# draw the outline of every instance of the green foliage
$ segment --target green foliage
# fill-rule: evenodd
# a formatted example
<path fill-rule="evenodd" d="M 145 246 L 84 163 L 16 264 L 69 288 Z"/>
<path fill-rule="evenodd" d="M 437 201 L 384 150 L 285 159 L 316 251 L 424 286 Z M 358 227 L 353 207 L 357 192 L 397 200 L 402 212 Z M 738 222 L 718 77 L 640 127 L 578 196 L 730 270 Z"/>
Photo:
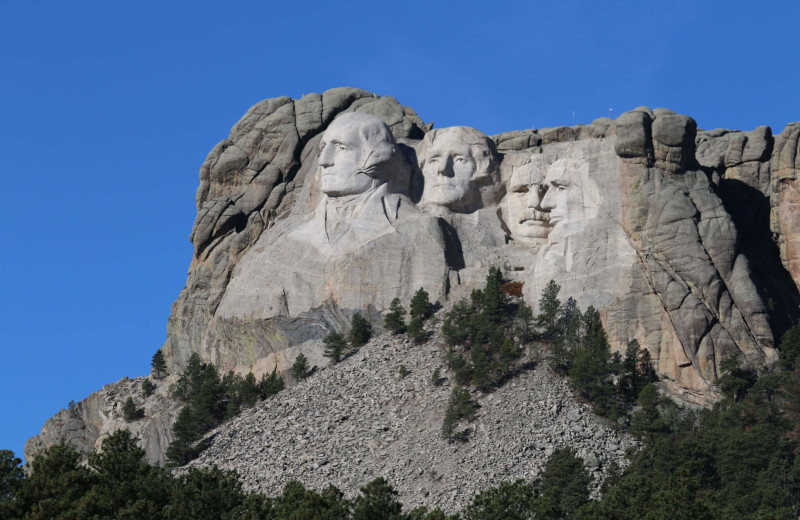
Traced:
<path fill-rule="evenodd" d="M 384 319 L 384 327 L 394 334 L 398 334 L 404 331 L 405 327 L 405 317 L 406 311 L 402 305 L 399 298 L 394 298 L 390 305 L 389 311 Z"/>
<path fill-rule="evenodd" d="M 333 363 L 338 363 L 342 358 L 347 348 L 347 340 L 343 334 L 336 332 L 332 332 L 324 338 L 323 342 L 325 346 L 324 356 L 330 358 Z"/>
<path fill-rule="evenodd" d="M 9 450 L 0 450 L 0 518 L 11 518 L 13 499 L 21 486 L 25 475 L 21 463 L 21 459 L 15 457 L 14 452 Z"/>
<path fill-rule="evenodd" d="M 296 358 L 295 361 L 290 369 L 290 374 L 297 382 L 307 377 L 310 367 L 307 358 L 301 351 Z"/>
<path fill-rule="evenodd" d="M 408 368 L 404 365 L 400 365 L 398 372 L 400 378 L 402 379 L 406 377 L 411 373 Z"/>
<path fill-rule="evenodd" d="M 790 371 L 794 369 L 800 356 L 800 324 L 796 324 L 786 331 L 781 338 L 779 349 L 779 354 L 781 363 L 785 369 Z"/>
<path fill-rule="evenodd" d="M 223 420 L 228 420 L 238 414 L 242 409 L 252 407 L 258 400 L 262 398 L 260 385 L 256 381 L 254 373 L 250 372 L 244 377 L 231 371 L 222 378 L 221 383 L 224 395 L 223 400 L 227 403 L 225 413 Z"/>
<path fill-rule="evenodd" d="M 489 270 L 483 292 L 482 307 L 482 314 L 488 322 L 495 324 L 502 324 L 505 317 L 505 308 L 507 303 L 505 294 L 502 290 L 503 281 L 501 270 L 493 265 Z"/>
<path fill-rule="evenodd" d="M 381 477 L 379 477 L 360 488 L 361 494 L 354 500 L 351 519 L 355 520 L 402 520 L 402 505 L 396 500 L 397 492 Z"/>
<path fill-rule="evenodd" d="M 129 396 L 124 403 L 122 408 L 124 419 L 129 422 L 137 419 L 139 415 L 138 410 L 131 396 Z"/>
<path fill-rule="evenodd" d="M 531 307 L 525 301 L 520 301 L 517 308 L 513 323 L 513 329 L 514 333 L 520 340 L 523 344 L 527 343 L 533 339 L 534 327 L 534 319 Z"/>
<path fill-rule="evenodd" d="M 536 505 L 537 513 L 536 518 L 554 519 L 573 518 L 576 511 L 589 501 L 589 486 L 592 481 L 592 477 L 584 467 L 583 461 L 572 448 L 567 447 L 556 451 L 549 458 L 545 469 L 535 486 L 537 493 Z"/>
<path fill-rule="evenodd" d="M 145 378 L 142 382 L 141 388 L 146 398 L 147 397 L 151 396 L 156 388 L 155 384 L 151 382 L 149 378 Z"/>
<path fill-rule="evenodd" d="M 262 399 L 266 399 L 276 394 L 285 388 L 285 382 L 281 377 L 277 375 L 277 368 L 276 366 L 270 376 L 263 375 L 259 383 L 259 388 Z"/>
<path fill-rule="evenodd" d="M 438 367 L 436 368 L 435 368 L 432 374 L 431 381 L 434 386 L 440 386 L 443 384 L 444 380 L 441 376 L 440 368 Z"/>
<path fill-rule="evenodd" d="M 369 322 L 364 318 L 360 312 L 356 312 L 351 319 L 351 326 L 349 334 L 349 339 L 350 343 L 353 348 L 361 347 L 367 343 L 371 337 L 372 333 L 372 328 Z"/>
<path fill-rule="evenodd" d="M 758 375 L 752 370 L 744 368 L 740 364 L 739 355 L 737 353 L 722 360 L 720 364 L 720 371 L 724 374 L 718 378 L 717 383 L 724 395 L 737 401 L 741 401 L 749 390 L 755 383 Z"/>
<path fill-rule="evenodd" d="M 167 367 L 164 355 L 162 351 L 158 350 L 153 356 L 151 362 L 152 374 L 154 378 L 159 379 L 164 378 L 167 374 Z"/>
<path fill-rule="evenodd" d="M 425 331 L 422 318 L 418 316 L 412 318 L 407 328 L 407 334 L 408 338 L 412 340 L 416 344 L 422 343 L 428 337 L 428 333 Z"/>
<path fill-rule="evenodd" d="M 535 319 L 536 326 L 541 329 L 544 337 L 552 339 L 558 330 L 557 325 L 561 303 L 558 297 L 560 286 L 551 279 L 545 287 L 539 300 L 539 313 Z"/>
<path fill-rule="evenodd" d="M 527 520 L 535 517 L 535 495 L 533 487 L 524 480 L 520 479 L 513 482 L 504 482 L 497 486 L 481 492 L 474 496 L 469 504 L 462 513 L 463 520 Z"/>
<path fill-rule="evenodd" d="M 410 316 L 412 319 L 419 318 L 423 321 L 427 320 L 433 312 L 432 306 L 429 300 L 429 294 L 421 286 L 415 293 L 411 300 L 410 309 Z"/>
<path fill-rule="evenodd" d="M 478 403 L 471 398 L 470 392 L 461 387 L 457 386 L 453 388 L 445 414 L 442 429 L 442 437 L 449 441 L 460 440 L 465 440 L 468 433 L 464 431 L 456 432 L 456 427 L 461 420 L 472 421 L 475 417 L 476 412 L 479 407 Z"/>
<path fill-rule="evenodd" d="M 445 316 L 442 327 L 442 332 L 448 344 L 452 346 L 463 344 L 471 338 L 472 332 L 469 326 L 470 318 L 475 311 L 474 307 L 468 304 L 466 300 L 459 300 Z"/>

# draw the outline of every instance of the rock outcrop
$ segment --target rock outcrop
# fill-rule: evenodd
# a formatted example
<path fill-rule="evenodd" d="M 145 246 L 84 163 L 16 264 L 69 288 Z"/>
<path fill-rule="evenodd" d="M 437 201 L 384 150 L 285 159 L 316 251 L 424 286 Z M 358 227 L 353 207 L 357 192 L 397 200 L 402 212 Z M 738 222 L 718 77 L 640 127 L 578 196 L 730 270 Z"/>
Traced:
<path fill-rule="evenodd" d="M 361 312 L 379 329 L 391 299 L 398 296 L 405 304 L 420 285 L 442 303 L 454 301 L 482 285 L 489 266 L 501 266 L 506 278 L 522 282 L 525 298 L 535 307 L 544 284 L 553 278 L 583 309 L 591 305 L 599 310 L 613 348 L 621 352 L 633 338 L 650 351 L 666 390 L 681 400 L 707 405 L 713 401 L 721 361 L 732 354 L 751 367 L 769 367 L 777 359 L 776 340 L 799 317 L 800 242 L 797 216 L 800 124 L 791 124 L 775 137 L 767 126 L 750 131 L 700 130 L 692 118 L 664 109 L 637 108 L 614 119 L 601 118 L 588 125 L 512 131 L 489 138 L 476 129 L 457 127 L 433 132 L 412 110 L 393 99 L 350 88 L 340 88 L 294 100 L 286 97 L 265 100 L 252 107 L 202 164 L 197 199 L 198 214 L 191 235 L 194 253 L 186 286 L 172 308 L 164 350 L 172 373 L 179 373 L 194 351 L 224 371 L 284 371 L 302 351 L 314 365 L 324 366 L 322 340 L 330 331 L 344 329 L 355 311 Z M 98 411 L 88 411 L 83 424 L 108 432 Z M 55 430 L 31 446 L 43 446 L 60 437 Z M 157 420 L 168 429 L 171 417 Z"/>

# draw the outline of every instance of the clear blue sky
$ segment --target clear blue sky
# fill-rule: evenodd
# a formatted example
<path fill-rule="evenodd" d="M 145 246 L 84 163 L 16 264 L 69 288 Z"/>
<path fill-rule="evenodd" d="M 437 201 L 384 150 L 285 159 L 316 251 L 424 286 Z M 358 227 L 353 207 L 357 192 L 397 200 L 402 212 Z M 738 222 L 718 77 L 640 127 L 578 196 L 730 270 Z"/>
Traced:
<path fill-rule="evenodd" d="M 2 351 L 0 448 L 22 453 L 23 442 L 72 399 L 79 401 L 106 383 L 148 373 L 151 356 L 163 344 L 170 307 L 184 284 L 192 253 L 188 237 L 195 214 L 194 199 L 198 169 L 207 153 L 250 106 L 264 98 L 286 95 L 293 97 L 338 86 L 353 86 L 395 97 L 438 126 L 471 125 L 491 134 L 514 129 L 572 124 L 584 122 L 644 105 L 669 108 L 693 116 L 703 129 L 722 127 L 747 130 L 766 123 L 778 134 L 788 122 L 800 120 L 800 4 L 796 0 L 769 2 L 716 1 L 620 2 L 451 1 L 365 2 L 130 2 L 5 0 L 0 6 L 0 142 L 2 244 L 0 251 L 0 347 Z"/>

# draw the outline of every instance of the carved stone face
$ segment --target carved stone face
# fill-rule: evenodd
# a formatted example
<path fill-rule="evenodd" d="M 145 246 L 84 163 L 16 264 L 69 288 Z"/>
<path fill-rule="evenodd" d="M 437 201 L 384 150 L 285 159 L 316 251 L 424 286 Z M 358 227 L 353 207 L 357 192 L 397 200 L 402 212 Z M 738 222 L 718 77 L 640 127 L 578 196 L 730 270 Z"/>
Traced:
<path fill-rule="evenodd" d="M 597 212 L 597 189 L 595 183 L 588 178 L 588 165 L 584 161 L 564 159 L 558 159 L 547 170 L 545 181 L 547 190 L 540 204 L 542 209 L 549 212 L 549 221 L 553 229 L 551 234 L 555 236 L 569 236 L 581 230 L 584 221 L 595 217 Z"/>
<path fill-rule="evenodd" d="M 357 124 L 353 124 L 347 119 L 340 118 L 333 121 L 323 135 L 320 145 L 321 150 L 318 161 L 321 168 L 321 190 L 330 197 L 337 197 L 362 193 L 373 185 L 373 178 L 362 171 L 362 165 L 364 161 L 362 145 L 362 138 Z"/>
<path fill-rule="evenodd" d="M 515 241 L 526 244 L 539 244 L 544 243 L 550 231 L 549 214 L 543 211 L 540 204 L 547 188 L 543 183 L 542 171 L 529 162 L 515 169 L 508 183 L 508 192 L 505 199 L 508 226 L 512 237 Z"/>
<path fill-rule="evenodd" d="M 421 151 L 420 164 L 424 179 L 424 190 L 420 201 L 420 205 L 429 207 L 440 206 L 456 212 L 471 212 L 480 207 L 479 187 L 491 182 L 493 173 L 496 168 L 496 160 L 490 139 L 481 132 L 473 128 L 465 127 L 450 127 L 439 130 L 435 130 L 426 135 Z"/>

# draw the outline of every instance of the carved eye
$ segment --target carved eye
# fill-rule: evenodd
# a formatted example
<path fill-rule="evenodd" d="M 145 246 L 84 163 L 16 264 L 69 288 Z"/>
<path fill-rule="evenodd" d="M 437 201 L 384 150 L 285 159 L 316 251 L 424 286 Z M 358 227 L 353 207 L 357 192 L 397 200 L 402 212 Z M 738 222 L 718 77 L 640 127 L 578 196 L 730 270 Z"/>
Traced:
<path fill-rule="evenodd" d="M 428 161 L 429 164 L 436 164 L 439 162 L 439 158 L 437 157 L 432 157 L 434 158 L 429 158 Z"/>
<path fill-rule="evenodd" d="M 567 186 L 562 185 L 558 185 L 557 187 L 558 191 L 566 191 L 567 187 Z"/>
<path fill-rule="evenodd" d="M 530 190 L 529 189 L 527 185 L 517 185 L 512 188 L 513 193 L 526 193 Z"/>
<path fill-rule="evenodd" d="M 457 156 L 456 158 L 455 156 L 454 162 L 458 164 L 463 164 L 467 162 L 465 158 L 462 156 Z"/>
<path fill-rule="evenodd" d="M 338 151 L 346 151 L 348 148 L 344 145 L 339 143 L 337 144 L 335 149 Z"/>

